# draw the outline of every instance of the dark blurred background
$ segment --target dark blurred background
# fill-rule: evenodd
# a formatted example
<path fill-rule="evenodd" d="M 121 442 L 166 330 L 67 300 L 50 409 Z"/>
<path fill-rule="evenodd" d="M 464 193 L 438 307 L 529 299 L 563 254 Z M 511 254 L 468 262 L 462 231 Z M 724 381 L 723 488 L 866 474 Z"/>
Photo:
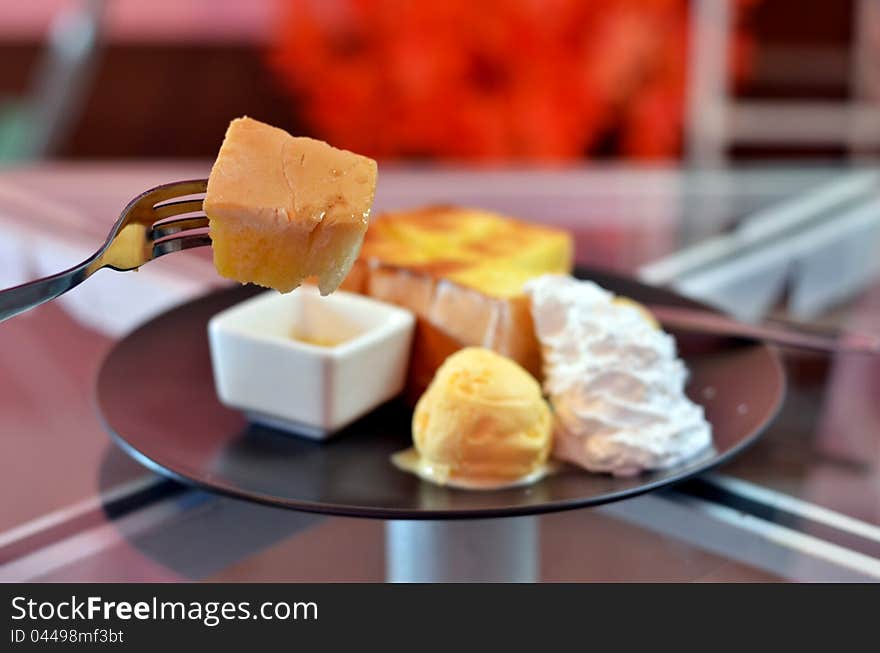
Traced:
<path fill-rule="evenodd" d="M 385 159 L 513 161 L 576 161 L 583 158 L 677 160 L 709 165 L 733 159 L 777 158 L 846 159 L 874 157 L 880 143 L 878 112 L 880 1 L 867 0 L 514 0 L 401 2 L 388 0 L 5 0 L 0 8 L 0 160 L 19 161 L 37 158 L 212 157 L 230 118 L 244 114 Z"/>

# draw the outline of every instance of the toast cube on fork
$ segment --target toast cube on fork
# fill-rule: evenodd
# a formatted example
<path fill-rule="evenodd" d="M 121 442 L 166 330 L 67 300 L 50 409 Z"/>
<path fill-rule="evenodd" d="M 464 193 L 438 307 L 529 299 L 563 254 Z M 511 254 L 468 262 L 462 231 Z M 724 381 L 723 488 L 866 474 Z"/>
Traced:
<path fill-rule="evenodd" d="M 321 294 L 333 292 L 343 280 L 357 257 L 367 228 L 376 185 L 377 167 L 374 160 L 329 145 L 319 140 L 292 136 L 282 129 L 245 117 L 231 121 L 209 179 L 203 208 L 209 219 L 215 266 L 222 276 L 288 292 L 300 285 L 306 277 L 316 276 Z"/>

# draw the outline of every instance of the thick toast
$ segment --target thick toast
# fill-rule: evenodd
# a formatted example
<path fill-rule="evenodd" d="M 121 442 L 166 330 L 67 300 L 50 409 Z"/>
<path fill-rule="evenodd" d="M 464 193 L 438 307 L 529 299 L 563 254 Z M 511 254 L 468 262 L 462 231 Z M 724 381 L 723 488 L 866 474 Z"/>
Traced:
<path fill-rule="evenodd" d="M 529 279 L 548 273 L 569 273 L 572 266 L 573 247 L 570 235 L 565 231 L 524 222 L 481 210 L 444 206 L 386 214 L 375 219 L 367 232 L 360 256 L 342 287 L 408 308 L 418 315 L 418 322 L 407 389 L 410 399 L 417 398 L 427 386 L 440 364 L 452 353 L 465 346 L 484 346 L 509 357 L 540 378 L 540 348 L 535 337 L 527 298 L 522 292 L 522 286 Z"/>

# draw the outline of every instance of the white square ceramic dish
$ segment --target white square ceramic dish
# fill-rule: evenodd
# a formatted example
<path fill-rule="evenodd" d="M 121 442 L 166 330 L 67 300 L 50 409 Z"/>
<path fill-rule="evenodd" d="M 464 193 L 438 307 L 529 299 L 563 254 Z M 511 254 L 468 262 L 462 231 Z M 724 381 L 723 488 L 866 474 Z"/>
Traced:
<path fill-rule="evenodd" d="M 324 439 L 402 391 L 405 381 L 415 318 L 409 311 L 362 296 L 340 291 L 323 298 L 314 287 L 303 286 L 288 294 L 268 291 L 219 313 L 209 321 L 208 330 L 215 386 L 221 403 L 248 413 L 250 420 L 264 423 L 315 439 Z M 309 340 L 334 343 L 330 346 L 310 344 Z"/>

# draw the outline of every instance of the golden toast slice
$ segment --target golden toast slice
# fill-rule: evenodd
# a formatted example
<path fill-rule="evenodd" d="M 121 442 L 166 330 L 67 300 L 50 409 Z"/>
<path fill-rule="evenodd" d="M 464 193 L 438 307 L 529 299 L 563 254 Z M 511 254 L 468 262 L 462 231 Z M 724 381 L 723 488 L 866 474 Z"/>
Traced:
<path fill-rule="evenodd" d="M 375 161 L 313 139 L 293 137 L 285 131 L 246 117 L 231 122 L 209 178 L 204 208 L 209 218 L 215 265 L 222 276 L 243 282 L 249 282 L 287 292 L 299 286 L 306 277 L 316 274 L 321 294 L 327 294 L 335 290 L 348 273 L 356 258 L 366 230 L 375 191 L 377 169 Z"/>
<path fill-rule="evenodd" d="M 360 256 L 342 287 L 408 308 L 418 316 L 408 388 L 410 398 L 416 398 L 427 386 L 436 370 L 449 355 L 466 346 L 484 346 L 511 358 L 538 377 L 541 369 L 540 349 L 534 333 L 528 300 L 522 291 L 523 284 L 530 279 L 547 273 L 569 273 L 572 266 L 573 246 L 571 236 L 565 231 L 524 222 L 486 211 L 457 207 L 439 206 L 410 211 L 383 214 L 373 221 L 365 239 Z"/>

